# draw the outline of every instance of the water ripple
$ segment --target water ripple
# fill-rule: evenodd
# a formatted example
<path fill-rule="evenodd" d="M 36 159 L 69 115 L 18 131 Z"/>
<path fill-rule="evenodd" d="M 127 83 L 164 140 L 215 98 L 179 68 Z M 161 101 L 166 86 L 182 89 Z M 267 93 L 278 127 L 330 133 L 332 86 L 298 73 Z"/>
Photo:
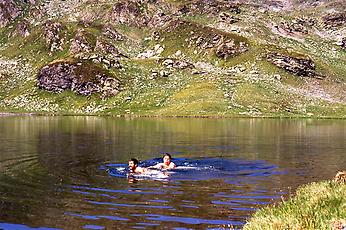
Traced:
<path fill-rule="evenodd" d="M 145 217 L 148 220 L 158 221 L 167 222 L 176 222 L 186 224 L 198 225 L 203 224 L 222 225 L 233 225 L 237 226 L 242 225 L 245 223 L 241 221 L 222 220 L 220 219 L 211 219 L 191 218 L 187 217 L 171 216 L 162 215 L 146 214 L 133 214 L 132 216 L 140 217 L 141 216 Z"/>

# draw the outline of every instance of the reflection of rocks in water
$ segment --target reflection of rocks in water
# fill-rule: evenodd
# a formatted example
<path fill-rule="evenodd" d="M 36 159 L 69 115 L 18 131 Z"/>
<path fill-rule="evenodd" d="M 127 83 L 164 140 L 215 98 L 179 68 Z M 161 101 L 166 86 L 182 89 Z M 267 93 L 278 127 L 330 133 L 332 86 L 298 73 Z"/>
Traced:
<path fill-rule="evenodd" d="M 105 160 L 103 154 L 97 154 L 105 151 L 102 140 L 95 135 L 81 132 L 72 134 L 59 131 L 58 127 L 50 129 L 53 132 L 43 132 L 38 134 L 37 150 L 40 164 L 46 167 L 50 174 L 57 178 L 59 178 L 66 183 L 70 183 L 70 181 L 83 182 L 88 179 L 88 175 L 92 175 L 97 168 L 99 163 Z M 77 130 L 82 127 L 73 127 Z"/>
<path fill-rule="evenodd" d="M 299 76 L 309 77 L 321 79 L 324 78 L 324 77 L 316 72 L 315 68 L 315 64 L 312 60 L 308 58 L 292 57 L 290 56 L 277 53 L 271 53 L 267 55 L 267 60 L 269 61 L 278 67 L 283 69 L 289 72 Z"/>

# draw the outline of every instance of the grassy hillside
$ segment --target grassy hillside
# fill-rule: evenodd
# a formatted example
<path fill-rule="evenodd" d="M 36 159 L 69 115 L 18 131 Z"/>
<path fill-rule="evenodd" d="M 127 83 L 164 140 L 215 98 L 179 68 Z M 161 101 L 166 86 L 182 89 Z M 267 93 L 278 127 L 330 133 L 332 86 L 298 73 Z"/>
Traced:
<path fill-rule="evenodd" d="M 26 112 L 64 114 L 124 115 L 163 116 L 214 116 L 237 117 L 295 117 L 346 118 L 346 59 L 345 8 L 337 2 L 295 2 L 278 4 L 267 0 L 258 5 L 246 1 L 236 4 L 220 1 L 172 1 L 168 0 L 152 1 L 63 1 L 38 1 L 32 4 L 26 2 L 6 0 L 17 11 L 9 12 L 5 5 L 0 5 L 0 9 L 7 18 L 0 18 L 0 109 L 6 112 Z M 54 92 L 38 86 L 38 77 L 42 71 L 54 63 L 71 63 L 70 69 L 65 73 L 49 75 L 46 85 L 65 74 L 71 74 L 66 81 L 72 82 L 72 87 Z M 96 85 L 97 73 L 106 72 L 108 78 L 120 81 L 120 88 L 112 96 L 99 93 L 110 85 Z M 92 93 L 80 94 L 75 85 L 76 78 L 97 88 Z M 87 65 L 81 64 L 87 62 L 94 63 Z M 60 73 L 58 68 L 54 73 Z"/>

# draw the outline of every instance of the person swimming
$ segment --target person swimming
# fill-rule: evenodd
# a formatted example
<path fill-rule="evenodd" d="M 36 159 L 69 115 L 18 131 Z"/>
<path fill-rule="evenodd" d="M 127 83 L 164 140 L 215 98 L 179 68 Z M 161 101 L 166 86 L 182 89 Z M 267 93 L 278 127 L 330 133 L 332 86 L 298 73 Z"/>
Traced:
<path fill-rule="evenodd" d="M 128 163 L 129 173 L 144 173 L 148 172 L 148 169 L 147 168 L 139 167 L 138 165 L 139 163 L 137 159 L 135 158 L 131 158 Z"/>
<path fill-rule="evenodd" d="M 147 168 L 141 167 L 138 166 L 139 163 L 137 159 L 135 158 L 131 158 L 128 163 L 128 166 L 129 172 L 127 175 L 129 183 L 135 183 L 140 178 L 151 178 L 161 179 L 166 179 L 170 176 L 165 172 L 155 170 L 151 170 Z"/>
<path fill-rule="evenodd" d="M 163 163 L 159 163 L 153 166 L 147 167 L 150 168 L 151 168 L 163 170 L 168 170 L 176 168 L 176 166 L 171 160 L 172 158 L 170 154 L 169 153 L 165 153 L 163 156 Z"/>

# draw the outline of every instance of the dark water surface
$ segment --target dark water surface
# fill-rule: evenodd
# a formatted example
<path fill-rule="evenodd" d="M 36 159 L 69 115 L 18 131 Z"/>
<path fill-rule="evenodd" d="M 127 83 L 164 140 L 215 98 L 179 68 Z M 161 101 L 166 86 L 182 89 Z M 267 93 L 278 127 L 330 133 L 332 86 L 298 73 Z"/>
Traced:
<path fill-rule="evenodd" d="M 130 119 L 95 117 L 0 117 L 0 229 L 132 229 L 222 229 L 232 226 L 239 229 L 257 208 L 279 201 L 293 192 L 297 186 L 310 182 L 332 178 L 338 170 L 345 169 L 346 135 L 346 120 L 234 119 Z M 137 156 L 145 167 L 156 163 L 163 152 L 171 152 L 179 168 L 169 173 L 156 172 L 152 175 L 135 178 L 127 178 L 124 169 L 129 158 Z"/>

